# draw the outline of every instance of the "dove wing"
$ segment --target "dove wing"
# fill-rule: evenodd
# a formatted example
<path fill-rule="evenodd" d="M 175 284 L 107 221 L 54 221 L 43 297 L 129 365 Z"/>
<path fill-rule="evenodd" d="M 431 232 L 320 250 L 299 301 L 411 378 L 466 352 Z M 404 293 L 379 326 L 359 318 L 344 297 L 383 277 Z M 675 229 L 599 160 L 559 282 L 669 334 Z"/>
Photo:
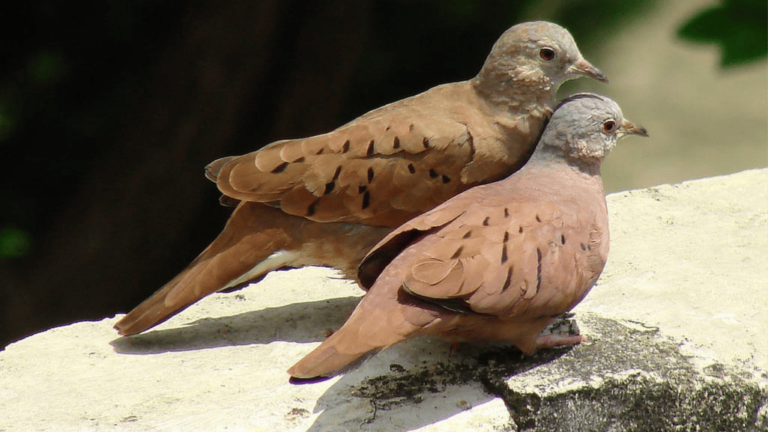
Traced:
<path fill-rule="evenodd" d="M 403 289 L 414 296 L 454 311 L 495 315 L 501 318 L 513 318 L 525 313 L 540 315 L 556 315 L 568 310 L 583 297 L 596 280 L 605 263 L 605 252 L 602 247 L 603 233 L 595 217 L 574 201 L 564 200 L 509 199 L 509 188 L 493 184 L 472 189 L 428 213 L 417 218 L 393 232 L 371 251 L 360 266 L 359 277 L 369 287 L 386 265 L 399 253 L 407 253 L 408 261 L 398 260 L 397 265 L 408 267 L 400 271 Z"/>
<path fill-rule="evenodd" d="M 217 177 L 217 184 L 225 195 L 241 200 L 274 203 L 287 213 L 319 222 L 354 222 L 372 225 L 392 226 L 431 208 L 468 187 L 460 178 L 462 169 L 472 161 L 473 147 L 472 138 L 465 125 L 416 112 L 408 116 L 401 112 L 396 115 L 383 115 L 363 119 L 327 134 L 300 140 L 278 141 L 258 151 L 234 158 L 226 163 Z M 404 124 L 401 117 L 408 118 Z"/>
<path fill-rule="evenodd" d="M 535 138 L 543 120 L 523 118 L 514 127 L 501 133 L 492 116 L 477 99 L 467 82 L 436 87 L 422 94 L 379 108 L 329 133 L 304 139 L 279 141 L 246 155 L 221 159 L 210 164 L 206 173 L 226 196 L 240 200 L 262 202 L 279 207 L 287 213 L 319 222 L 349 222 L 380 226 L 397 226 L 476 184 L 499 180 L 521 165 L 532 149 Z"/>

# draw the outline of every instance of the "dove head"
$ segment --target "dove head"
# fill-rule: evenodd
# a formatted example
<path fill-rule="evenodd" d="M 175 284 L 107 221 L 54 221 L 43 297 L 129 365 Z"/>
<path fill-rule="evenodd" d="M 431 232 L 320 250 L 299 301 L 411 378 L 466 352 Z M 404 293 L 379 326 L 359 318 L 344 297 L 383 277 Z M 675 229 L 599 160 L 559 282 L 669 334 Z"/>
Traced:
<path fill-rule="evenodd" d="M 617 103 L 606 97 L 590 93 L 579 93 L 564 99 L 556 108 L 542 135 L 536 150 L 533 156 L 540 158 L 547 154 L 565 155 L 566 159 L 578 161 L 578 165 L 589 165 L 598 166 L 602 160 L 614 147 L 619 139 L 629 134 L 648 136 L 646 129 L 623 118 L 622 112 Z"/>
<path fill-rule="evenodd" d="M 543 104 L 550 108 L 554 103 L 557 90 L 564 81 L 585 76 L 607 83 L 607 78 L 602 72 L 583 58 L 571 34 L 564 28 L 556 24 L 540 21 L 519 24 L 512 27 L 505 32 L 494 45 L 483 67 L 473 83 L 477 90 L 492 101 L 506 105 Z"/>

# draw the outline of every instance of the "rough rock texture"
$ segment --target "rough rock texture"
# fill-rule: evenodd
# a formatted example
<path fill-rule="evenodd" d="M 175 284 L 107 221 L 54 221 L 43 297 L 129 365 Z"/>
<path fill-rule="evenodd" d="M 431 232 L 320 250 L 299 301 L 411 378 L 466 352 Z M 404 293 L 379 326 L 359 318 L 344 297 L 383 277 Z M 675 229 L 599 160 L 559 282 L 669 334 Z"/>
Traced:
<path fill-rule="evenodd" d="M 585 301 L 575 309 L 573 318 L 591 342 L 572 348 L 547 350 L 530 357 L 503 346 L 463 346 L 449 357 L 447 342 L 420 338 L 378 354 L 348 375 L 314 384 L 291 385 L 284 371 L 344 321 L 362 293 L 351 283 L 336 279 L 330 270 L 311 268 L 277 273 L 241 291 L 211 296 L 146 335 L 120 340 L 111 328 L 115 318 L 52 329 L 11 345 L 0 354 L 0 431 L 207 430 L 335 431 L 339 430 L 536 431 L 761 431 L 768 430 L 768 281 L 768 169 L 609 195 L 613 249 L 605 273 Z"/>

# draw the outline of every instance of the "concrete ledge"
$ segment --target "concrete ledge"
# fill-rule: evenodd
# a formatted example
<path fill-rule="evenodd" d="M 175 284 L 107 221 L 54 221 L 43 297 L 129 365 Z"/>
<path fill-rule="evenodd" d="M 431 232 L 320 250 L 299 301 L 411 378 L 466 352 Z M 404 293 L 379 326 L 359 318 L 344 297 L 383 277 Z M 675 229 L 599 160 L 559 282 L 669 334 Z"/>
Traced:
<path fill-rule="evenodd" d="M 335 431 L 340 430 L 402 431 L 601 430 L 768 430 L 768 220 L 768 168 L 724 176 L 609 195 L 612 249 L 607 269 L 585 301 L 574 310 L 576 322 L 592 342 L 574 348 L 547 350 L 525 358 L 517 350 L 499 346 L 465 346 L 449 358 L 447 343 L 421 338 L 381 353 L 351 373 L 318 384 L 290 385 L 285 370 L 343 322 L 362 293 L 354 284 L 336 278 L 331 270 L 311 268 L 276 273 L 239 292 L 211 296 L 148 334 L 119 340 L 111 328 L 115 318 L 52 329 L 11 345 L 0 353 L 0 431 L 209 430 Z"/>

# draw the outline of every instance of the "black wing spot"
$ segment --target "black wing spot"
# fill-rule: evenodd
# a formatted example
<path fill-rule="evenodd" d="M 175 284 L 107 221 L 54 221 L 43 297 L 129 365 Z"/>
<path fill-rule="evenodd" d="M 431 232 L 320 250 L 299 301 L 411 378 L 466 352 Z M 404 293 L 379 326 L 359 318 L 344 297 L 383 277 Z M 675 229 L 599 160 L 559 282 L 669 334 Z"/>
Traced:
<path fill-rule="evenodd" d="M 429 172 L 430 179 L 431 178 L 435 178 L 439 175 L 438 174 L 434 169 L 430 169 Z"/>
<path fill-rule="evenodd" d="M 566 241 L 565 236 L 564 238 L 564 234 L 561 234 L 561 244 L 564 245 L 565 245 Z"/>
<path fill-rule="evenodd" d="M 449 183 L 451 179 L 446 175 L 442 175 L 442 182 L 445 184 Z"/>
<path fill-rule="evenodd" d="M 409 131 L 413 131 L 415 127 L 413 123 L 412 122 L 409 126 Z"/>
<path fill-rule="evenodd" d="M 425 137 L 424 137 L 422 141 L 423 145 L 424 148 L 427 149 L 429 148 L 429 138 Z"/>
<path fill-rule="evenodd" d="M 451 259 L 455 259 L 459 257 L 460 256 L 462 251 L 463 251 L 464 246 L 462 245 L 457 249 L 451 257 Z"/>
<path fill-rule="evenodd" d="M 482 225 L 485 226 L 489 226 L 490 217 L 486 217 L 483 222 Z"/>
<path fill-rule="evenodd" d="M 504 210 L 504 216 L 505 218 L 509 217 L 509 213 L 508 208 L 505 207 Z"/>
<path fill-rule="evenodd" d="M 363 193 L 367 191 L 367 186 L 361 185 L 363 186 L 358 186 L 358 193 L 362 194 Z"/>
<path fill-rule="evenodd" d="M 319 201 L 320 200 L 317 200 L 310 204 L 307 210 L 306 217 L 309 217 L 314 215 L 316 211 L 316 207 Z"/>
<path fill-rule="evenodd" d="M 391 125 L 388 125 L 385 130 L 385 132 L 390 130 L 391 129 Z"/>
<path fill-rule="evenodd" d="M 374 178 L 374 171 L 372 167 L 369 167 L 367 171 L 367 179 L 369 184 L 371 183 Z"/>
<path fill-rule="evenodd" d="M 505 264 L 507 262 L 508 258 L 507 249 L 507 245 L 505 244 L 503 244 L 501 256 L 501 260 L 500 262 L 501 264 Z"/>
<path fill-rule="evenodd" d="M 505 281 L 502 287 L 501 292 L 502 292 L 506 291 L 509 287 L 510 286 L 513 273 L 513 268 L 511 265 L 508 270 L 508 273 Z"/>
<path fill-rule="evenodd" d="M 466 232 L 462 238 L 465 239 L 470 238 L 472 234 L 472 231 L 470 230 Z"/>
<path fill-rule="evenodd" d="M 519 228 L 518 232 L 522 234 L 523 232 L 524 231 L 522 226 L 519 226 Z"/>
<path fill-rule="evenodd" d="M 580 248 L 581 246 L 582 251 L 586 251 L 587 250 L 587 246 L 583 243 L 580 243 Z"/>
<path fill-rule="evenodd" d="M 372 139 L 369 143 L 366 154 L 368 156 L 372 156 L 374 153 L 374 147 L 375 141 L 373 140 Z"/>
<path fill-rule="evenodd" d="M 316 153 L 316 155 L 320 155 L 323 154 L 324 150 L 325 149 L 321 147 Z"/>
<path fill-rule="evenodd" d="M 336 170 L 332 179 L 334 181 L 338 179 L 340 175 L 342 168 L 341 166 L 338 166 Z"/>
<path fill-rule="evenodd" d="M 302 156 L 297 159 L 291 162 L 294 163 L 303 163 L 305 161 L 305 157 Z"/>
<path fill-rule="evenodd" d="M 505 231 L 503 241 L 505 243 L 507 243 L 509 239 L 509 232 L 507 231 Z"/>
<path fill-rule="evenodd" d="M 287 162 L 283 162 L 274 168 L 271 172 L 271 173 L 276 174 L 283 172 L 287 167 L 290 164 Z"/>
<path fill-rule="evenodd" d="M 350 140 L 346 140 L 343 145 L 342 148 L 342 153 L 346 153 L 349 151 L 350 145 Z"/>
<path fill-rule="evenodd" d="M 542 277 L 542 254 L 541 249 L 537 248 L 537 280 L 536 293 L 538 294 L 539 291 L 541 287 Z"/>
<path fill-rule="evenodd" d="M 326 195 L 330 193 L 334 190 L 335 186 L 335 182 L 333 180 L 325 185 L 324 195 Z"/>
<path fill-rule="evenodd" d="M 394 139 L 393 144 L 393 148 L 395 149 L 399 149 L 400 147 L 400 141 L 399 137 L 395 136 Z"/>
<path fill-rule="evenodd" d="M 535 218 L 537 222 L 541 222 L 541 219 L 538 214 L 537 214 Z"/>
<path fill-rule="evenodd" d="M 368 208 L 370 204 L 370 193 L 369 191 L 365 191 L 362 202 L 362 209 L 364 210 Z"/>
<path fill-rule="evenodd" d="M 416 171 L 414 165 L 411 163 L 408 164 L 408 169 L 411 174 L 414 174 Z"/>

